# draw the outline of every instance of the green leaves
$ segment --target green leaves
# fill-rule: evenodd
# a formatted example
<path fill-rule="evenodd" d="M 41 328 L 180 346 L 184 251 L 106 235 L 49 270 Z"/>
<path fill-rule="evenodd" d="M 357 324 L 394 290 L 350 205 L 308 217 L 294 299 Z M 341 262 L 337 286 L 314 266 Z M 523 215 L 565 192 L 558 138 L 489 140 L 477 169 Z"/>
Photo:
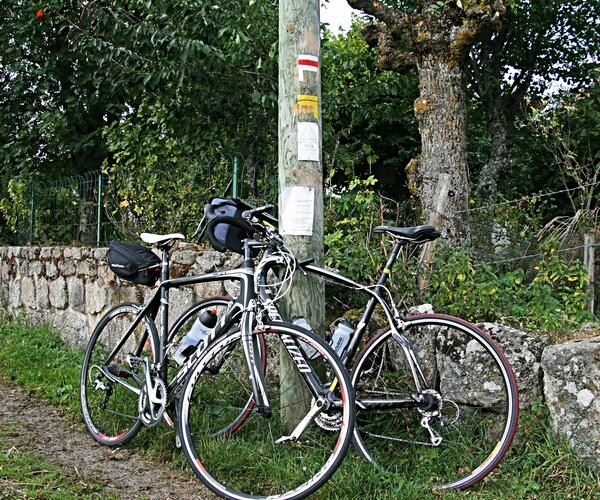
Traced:
<path fill-rule="evenodd" d="M 579 261 L 569 262 L 564 254 L 558 254 L 553 247 L 547 247 L 533 270 L 532 276 L 527 277 L 524 269 L 503 270 L 501 265 L 493 262 L 476 262 L 473 254 L 464 251 L 441 248 L 430 276 L 432 286 L 427 299 L 439 310 L 460 316 L 473 321 L 505 321 L 519 326 L 538 330 L 567 331 L 576 324 L 587 319 L 585 287 L 587 280 L 583 265 Z"/>
<path fill-rule="evenodd" d="M 418 92 L 415 73 L 404 75 L 379 69 L 377 52 L 365 43 L 362 34 L 362 24 L 357 20 L 346 36 L 334 37 L 325 32 L 322 44 L 323 118 L 324 166 L 327 171 L 327 178 L 343 184 L 354 176 L 364 178 L 375 172 L 375 178 L 386 179 L 386 183 L 380 183 L 380 189 L 388 189 L 395 198 L 401 190 L 398 186 L 390 186 L 389 178 L 396 181 L 403 176 L 402 169 L 417 152 L 419 145 L 418 132 L 411 105 Z"/>

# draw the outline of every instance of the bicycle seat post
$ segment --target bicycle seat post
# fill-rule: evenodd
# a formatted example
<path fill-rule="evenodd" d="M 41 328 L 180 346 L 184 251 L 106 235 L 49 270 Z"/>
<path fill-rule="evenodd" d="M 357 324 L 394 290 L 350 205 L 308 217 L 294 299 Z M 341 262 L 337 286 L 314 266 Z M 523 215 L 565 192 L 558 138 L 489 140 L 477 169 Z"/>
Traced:
<path fill-rule="evenodd" d="M 394 264 L 398 257 L 401 248 L 405 243 L 399 239 L 395 239 L 394 245 L 382 272 L 382 273 L 376 285 L 376 289 L 377 288 L 385 284 L 391 273 L 392 268 Z"/>
<path fill-rule="evenodd" d="M 170 246 L 160 246 L 159 249 L 161 252 L 161 258 L 162 262 L 161 269 L 161 282 L 167 281 L 170 277 L 170 269 L 169 265 L 170 257 Z"/>

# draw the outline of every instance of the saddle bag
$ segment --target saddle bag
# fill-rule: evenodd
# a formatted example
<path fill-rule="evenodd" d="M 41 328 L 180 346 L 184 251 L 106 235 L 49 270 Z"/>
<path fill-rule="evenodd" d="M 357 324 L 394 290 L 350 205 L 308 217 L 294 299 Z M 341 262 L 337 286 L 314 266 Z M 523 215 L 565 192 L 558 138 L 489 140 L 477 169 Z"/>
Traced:
<path fill-rule="evenodd" d="M 161 259 L 145 246 L 137 243 L 126 243 L 115 240 L 110 243 L 107 255 L 107 261 L 110 268 L 116 275 L 125 280 L 134 283 L 149 286 L 154 285 L 160 275 L 161 265 Z"/>

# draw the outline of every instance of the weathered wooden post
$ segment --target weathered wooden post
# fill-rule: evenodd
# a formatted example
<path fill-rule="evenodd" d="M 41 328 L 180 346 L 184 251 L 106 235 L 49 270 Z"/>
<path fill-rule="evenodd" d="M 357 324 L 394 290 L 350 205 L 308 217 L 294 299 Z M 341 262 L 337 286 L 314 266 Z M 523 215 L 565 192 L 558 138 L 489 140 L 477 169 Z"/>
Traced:
<path fill-rule="evenodd" d="M 443 173 L 439 175 L 436 187 L 436 194 L 435 207 L 430 216 L 429 223 L 439 230 L 443 222 L 443 215 L 449 194 L 451 178 L 449 174 Z M 425 291 L 429 284 L 429 280 L 426 274 L 423 276 L 423 271 L 427 273 L 433 260 L 436 241 L 432 241 L 423 245 L 421 256 L 421 273 L 418 279 L 420 300 L 423 300 Z"/>
<path fill-rule="evenodd" d="M 279 5 L 279 176 L 279 212 L 280 230 L 289 249 L 299 258 L 314 257 L 318 263 L 323 260 L 323 177 L 321 160 L 320 83 L 320 0 L 280 0 Z M 285 299 L 283 308 L 288 318 L 299 315 L 304 316 L 315 331 L 322 330 L 325 313 L 324 283 L 320 280 L 297 272 L 294 277 L 292 289 Z M 296 423 L 305 415 L 307 398 L 298 393 L 298 379 L 287 353 L 283 353 L 281 361 L 282 397 L 282 417 L 290 426 Z"/>
<path fill-rule="evenodd" d="M 587 271 L 589 280 L 588 289 L 588 309 L 591 314 L 594 314 L 595 300 L 595 237 L 594 233 L 586 233 L 584 236 L 584 265 Z"/>

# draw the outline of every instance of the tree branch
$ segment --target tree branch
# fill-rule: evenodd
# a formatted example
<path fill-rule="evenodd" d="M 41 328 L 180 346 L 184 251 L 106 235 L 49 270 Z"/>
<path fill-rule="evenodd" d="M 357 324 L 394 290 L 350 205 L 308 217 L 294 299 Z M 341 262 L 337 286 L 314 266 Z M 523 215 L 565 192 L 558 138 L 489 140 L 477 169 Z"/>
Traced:
<path fill-rule="evenodd" d="M 362 11 L 367 14 L 372 16 L 389 26 L 403 25 L 403 14 L 396 11 L 378 0 L 348 0 L 349 5 L 353 8 Z"/>

